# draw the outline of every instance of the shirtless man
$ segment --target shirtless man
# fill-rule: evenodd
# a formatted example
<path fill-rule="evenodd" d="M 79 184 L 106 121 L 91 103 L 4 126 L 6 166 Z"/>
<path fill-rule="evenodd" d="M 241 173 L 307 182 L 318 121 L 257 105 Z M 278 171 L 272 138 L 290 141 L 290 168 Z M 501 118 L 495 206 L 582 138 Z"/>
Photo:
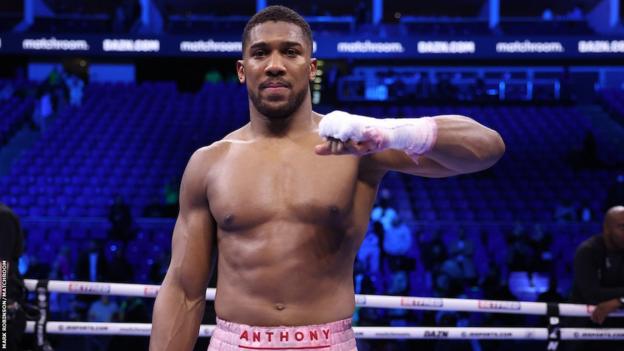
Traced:
<path fill-rule="evenodd" d="M 443 177 L 482 170 L 493 165 L 504 153 L 504 144 L 498 133 L 462 116 L 385 120 L 356 116 L 343 112 L 334 112 L 324 117 L 312 111 L 309 83 L 316 75 L 316 61 L 312 56 L 312 41 L 310 27 L 297 13 L 280 6 L 271 6 L 250 18 L 243 35 L 243 59 L 237 62 L 239 82 L 247 84 L 251 122 L 214 144 L 197 150 L 188 162 L 181 184 L 180 211 L 173 235 L 172 260 L 155 303 L 150 350 L 191 350 L 195 343 L 205 304 L 205 292 L 209 279 L 213 247 L 218 246 L 218 275 L 215 308 L 219 319 L 208 350 L 274 349 L 321 350 L 356 350 L 350 319 L 354 310 L 353 268 L 355 256 L 363 239 L 378 186 L 384 174 L 390 170 L 428 177 Z"/>

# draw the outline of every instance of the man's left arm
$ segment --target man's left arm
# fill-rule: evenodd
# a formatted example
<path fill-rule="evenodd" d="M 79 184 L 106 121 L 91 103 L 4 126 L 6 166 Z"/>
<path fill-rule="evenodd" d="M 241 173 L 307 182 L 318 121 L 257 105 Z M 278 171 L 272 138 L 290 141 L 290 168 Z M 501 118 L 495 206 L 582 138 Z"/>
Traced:
<path fill-rule="evenodd" d="M 468 117 L 456 115 L 445 115 L 433 117 L 394 119 L 377 119 L 349 114 L 339 111 L 326 115 L 319 126 L 319 133 L 328 140 L 316 148 L 317 154 L 326 155 L 354 154 L 362 156 L 367 155 L 375 166 L 381 170 L 393 170 L 426 177 L 444 177 L 479 171 L 490 167 L 501 158 L 505 150 L 505 144 L 498 133 Z"/>
<path fill-rule="evenodd" d="M 600 275 L 601 263 L 604 257 L 589 246 L 582 244 L 577 249 L 574 256 L 574 284 L 577 288 L 580 295 L 581 300 L 585 303 L 591 304 L 596 306 L 590 315 L 590 319 L 597 324 L 602 324 L 609 314 L 621 307 L 621 303 L 619 297 L 624 296 L 624 287 L 602 287 L 600 281 Z"/>

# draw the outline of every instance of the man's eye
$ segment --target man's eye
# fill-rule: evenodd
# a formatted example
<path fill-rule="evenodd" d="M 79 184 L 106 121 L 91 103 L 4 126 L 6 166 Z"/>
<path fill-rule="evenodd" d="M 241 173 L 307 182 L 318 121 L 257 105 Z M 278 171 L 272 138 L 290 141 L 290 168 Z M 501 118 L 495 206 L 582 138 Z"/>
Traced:
<path fill-rule="evenodd" d="M 286 52 L 287 55 L 290 56 L 294 56 L 298 55 L 298 52 L 294 49 L 288 49 Z"/>
<path fill-rule="evenodd" d="M 265 55 L 265 51 L 263 50 L 257 50 L 252 53 L 252 54 L 254 57 L 263 56 Z"/>

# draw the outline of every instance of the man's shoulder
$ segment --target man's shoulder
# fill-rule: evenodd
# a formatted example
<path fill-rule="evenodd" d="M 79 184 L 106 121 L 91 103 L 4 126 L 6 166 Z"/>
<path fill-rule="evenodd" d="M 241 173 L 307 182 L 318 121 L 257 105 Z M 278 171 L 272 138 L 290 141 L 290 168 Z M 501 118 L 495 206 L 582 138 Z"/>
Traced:
<path fill-rule="evenodd" d="M 217 161 L 226 154 L 232 142 L 229 140 L 222 139 L 211 144 L 200 148 L 194 151 L 190 159 L 190 163 L 198 162 L 204 164 L 215 163 L 213 162 Z"/>
<path fill-rule="evenodd" d="M 16 217 L 14 213 L 11 209 L 11 208 L 4 204 L 5 203 L 0 203 L 0 215 L 13 218 L 14 217 Z"/>
<path fill-rule="evenodd" d="M 200 148 L 194 151 L 191 157 L 190 162 L 197 161 L 207 161 L 216 157 L 218 157 L 222 154 L 227 151 L 228 145 L 227 141 L 220 140 L 208 145 Z"/>
<path fill-rule="evenodd" d="M 200 148 L 195 151 L 191 157 L 191 162 L 195 161 L 206 162 L 213 162 L 217 161 L 227 153 L 232 144 L 239 143 L 243 143 L 247 141 L 244 136 L 243 127 L 226 135 L 223 139 L 216 141 L 209 145 Z"/>
<path fill-rule="evenodd" d="M 580 243 L 577 249 L 577 253 L 581 252 L 585 252 L 592 251 L 592 252 L 599 251 L 604 251 L 605 247 L 603 238 L 601 234 L 597 234 L 590 237 L 586 239 Z"/>
<path fill-rule="evenodd" d="M 248 141 L 248 135 L 249 123 L 240 128 L 231 132 L 224 137 L 218 142 L 216 143 L 223 142 L 227 142 L 231 143 L 242 142 Z"/>

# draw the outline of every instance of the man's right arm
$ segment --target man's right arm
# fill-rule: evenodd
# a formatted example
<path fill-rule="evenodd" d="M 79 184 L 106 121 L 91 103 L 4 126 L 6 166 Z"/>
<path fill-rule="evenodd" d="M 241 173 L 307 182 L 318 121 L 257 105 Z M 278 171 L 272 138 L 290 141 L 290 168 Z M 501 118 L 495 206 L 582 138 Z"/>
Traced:
<path fill-rule="evenodd" d="M 163 350 L 191 350 L 196 342 L 205 306 L 205 292 L 209 281 L 211 257 L 215 233 L 215 222 L 210 212 L 206 195 L 206 168 L 205 151 L 199 150 L 191 158 L 184 173 L 180 190 L 180 210 L 173 234 L 172 247 L 172 258 L 166 275 L 160 289 L 154 306 L 150 347 L 150 351 Z"/>

